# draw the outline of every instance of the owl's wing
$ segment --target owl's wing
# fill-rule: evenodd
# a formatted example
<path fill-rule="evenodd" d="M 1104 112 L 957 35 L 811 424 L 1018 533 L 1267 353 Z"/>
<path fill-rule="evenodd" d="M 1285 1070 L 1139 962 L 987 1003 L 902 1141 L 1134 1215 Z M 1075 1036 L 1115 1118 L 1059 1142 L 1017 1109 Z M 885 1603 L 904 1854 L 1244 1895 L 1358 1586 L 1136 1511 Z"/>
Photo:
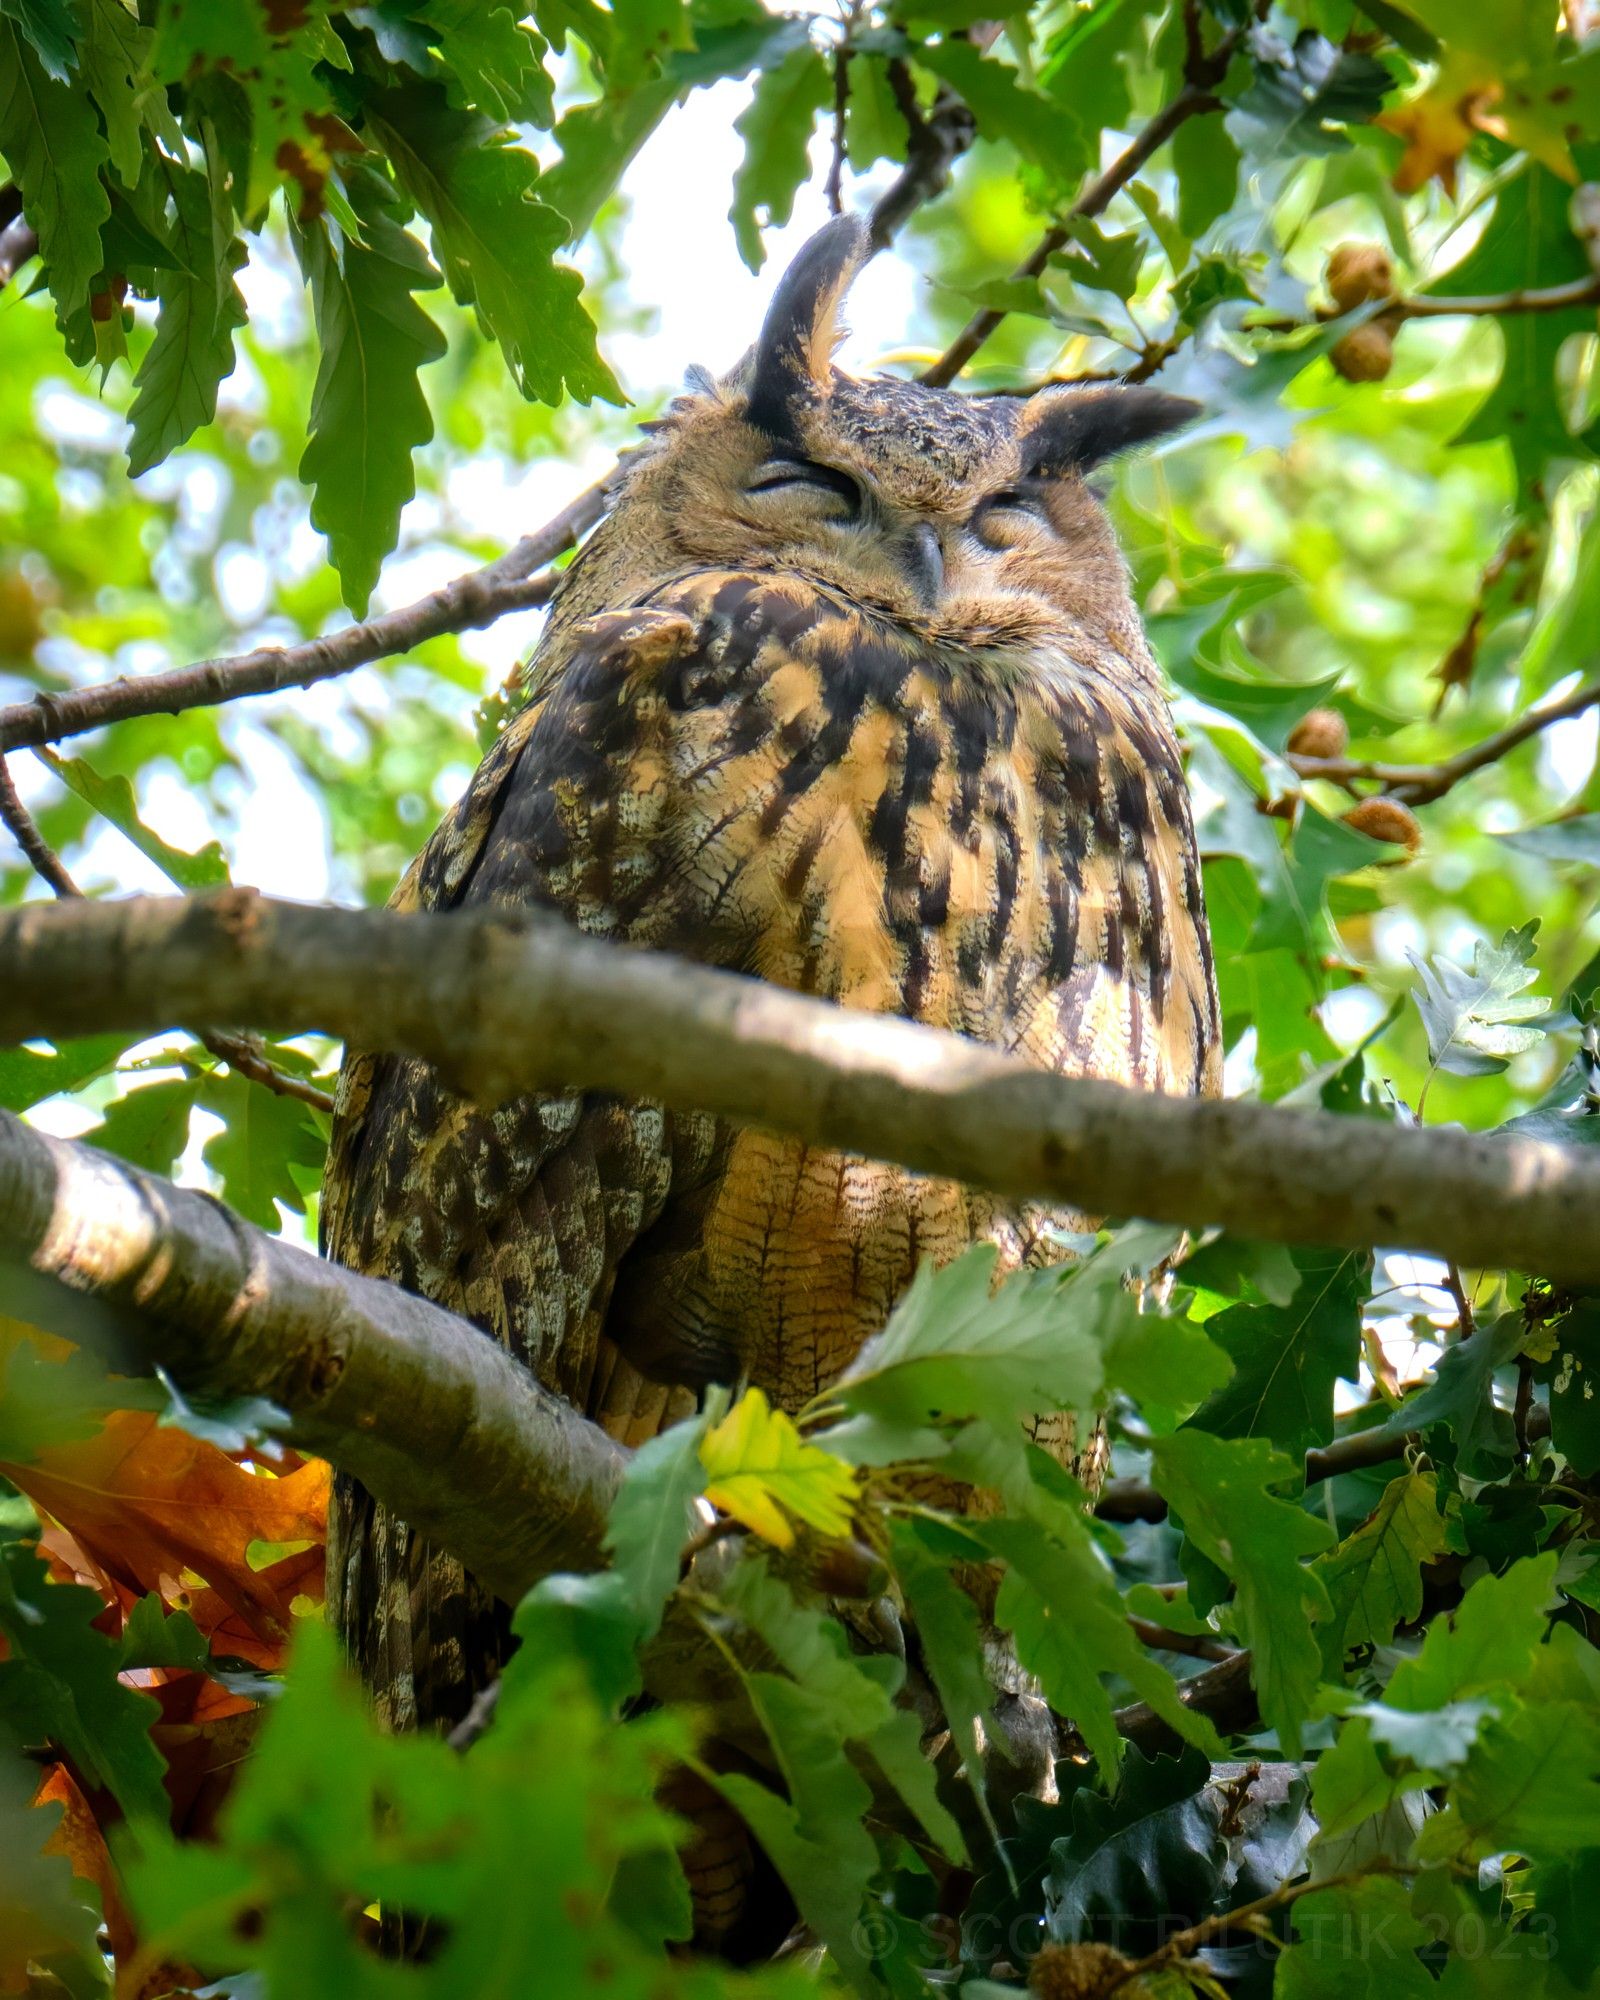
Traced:
<path fill-rule="evenodd" d="M 531 1093 L 488 1112 L 459 1096 L 427 1063 L 402 1055 L 351 1052 L 342 1075 L 321 1215 L 326 1252 L 355 1269 L 389 1278 L 475 1321 L 549 1385 L 632 1444 L 695 1406 L 692 1394 L 645 1381 L 602 1337 L 604 1311 L 622 1253 L 662 1210 L 682 1139 L 659 1109 L 594 1092 Z M 592 934 L 629 936 L 655 892 L 666 798 L 662 746 L 669 719 L 649 691 L 660 666 L 699 645 L 698 629 L 680 615 L 648 610 L 600 617 L 580 632 L 563 669 L 498 742 L 395 895 L 397 908 L 435 910 L 482 904 L 552 907 Z M 339 1480 L 329 1534 L 329 1606 L 388 1719 L 396 1725 L 456 1720 L 505 1653 L 504 1614 L 453 1560 L 430 1549 L 351 1481 Z"/>

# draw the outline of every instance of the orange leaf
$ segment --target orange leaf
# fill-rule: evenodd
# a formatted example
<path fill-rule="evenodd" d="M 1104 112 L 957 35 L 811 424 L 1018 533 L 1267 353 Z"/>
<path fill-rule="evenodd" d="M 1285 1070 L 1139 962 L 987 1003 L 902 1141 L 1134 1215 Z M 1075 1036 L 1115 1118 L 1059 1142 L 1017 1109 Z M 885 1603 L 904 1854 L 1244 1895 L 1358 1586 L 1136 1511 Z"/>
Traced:
<path fill-rule="evenodd" d="M 291 1603 L 296 1596 L 320 1597 L 329 1468 L 310 1460 L 280 1479 L 248 1471 L 216 1446 L 174 1427 L 161 1427 L 149 1412 L 117 1412 L 94 1438 L 48 1447 L 29 1465 L 0 1465 L 7 1476 L 70 1534 L 76 1550 L 57 1544 L 50 1552 L 71 1562 L 79 1555 L 93 1568 L 88 1578 L 110 1598 L 107 1581 L 140 1595 L 152 1590 L 190 1610 L 203 1631 L 218 1633 L 217 1650 L 237 1652 L 261 1665 L 276 1665 L 292 1624 Z M 254 1542 L 312 1544 L 259 1571 L 251 1569 L 246 1553 Z"/>
<path fill-rule="evenodd" d="M 99 1890 L 104 1920 L 114 1954 L 120 1962 L 132 1951 L 135 1942 L 132 1926 L 105 1838 L 88 1800 L 67 1768 L 58 1762 L 50 1767 L 34 1799 L 35 1806 L 56 1800 L 64 1807 L 62 1821 L 44 1844 L 44 1851 L 65 1856 L 75 1877 L 94 1883 Z"/>

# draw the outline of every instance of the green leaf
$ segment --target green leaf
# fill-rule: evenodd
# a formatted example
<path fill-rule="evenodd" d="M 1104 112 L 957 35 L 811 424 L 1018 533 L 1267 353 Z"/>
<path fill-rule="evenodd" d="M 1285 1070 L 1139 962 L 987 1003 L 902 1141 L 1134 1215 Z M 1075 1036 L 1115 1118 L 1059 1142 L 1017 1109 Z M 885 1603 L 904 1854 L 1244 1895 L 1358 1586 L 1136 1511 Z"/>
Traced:
<path fill-rule="evenodd" d="M 1384 1876 L 1375 1876 L 1315 1891 L 1293 1903 L 1290 1921 L 1298 1941 L 1282 1952 L 1274 1969 L 1273 2000 L 1429 2000 L 1435 1990 L 1433 1978 L 1416 1951 L 1433 1941 L 1431 1931 L 1411 1915 L 1409 1892 L 1403 1883 Z"/>
<path fill-rule="evenodd" d="M 215 417 L 218 387 L 235 367 L 234 333 L 245 324 L 247 312 L 233 275 L 246 262 L 246 247 L 232 234 L 232 210 L 213 148 L 206 174 L 164 161 L 158 171 L 169 185 L 174 208 L 172 243 L 177 265 L 157 272 L 156 286 L 160 307 L 155 336 L 135 378 L 136 395 L 130 409 L 129 470 L 135 477 L 159 463 Z"/>
<path fill-rule="evenodd" d="M 0 1545 L 0 1632 L 7 1642 L 7 1657 L 0 1664 L 0 1720 L 29 1742 L 49 1741 L 61 1747 L 88 1782 L 108 1786 L 129 1816 L 149 1817 L 165 1824 L 169 1808 L 162 1782 L 166 1764 L 148 1734 L 160 1711 L 153 1699 L 118 1682 L 119 1646 L 93 1627 L 105 1608 L 98 1593 L 77 1585 L 52 1583 L 45 1563 L 29 1545 L 14 1542 Z"/>
<path fill-rule="evenodd" d="M 565 111 L 555 132 L 560 155 L 539 180 L 540 199 L 566 222 L 570 241 L 587 234 L 600 207 L 614 193 L 623 173 L 682 91 L 673 79 L 645 83 L 620 96 L 608 95 Z"/>
<path fill-rule="evenodd" d="M 1192 1428 L 1153 1442 L 1153 1479 L 1199 1551 L 1235 1581 L 1241 1625 L 1252 1651 L 1252 1676 L 1265 1722 L 1278 1733 L 1288 1756 L 1298 1755 L 1300 1731 L 1321 1675 L 1321 1651 L 1313 1626 L 1332 1610 L 1322 1580 L 1300 1560 L 1328 1546 L 1332 1538 L 1325 1526 L 1267 1489 L 1297 1478 L 1297 1467 L 1261 1439 L 1220 1439 Z"/>
<path fill-rule="evenodd" d="M 446 352 L 446 337 L 411 295 L 438 286 L 438 275 L 418 241 L 394 221 L 374 175 L 351 182 L 351 197 L 363 226 L 364 245 L 347 240 L 328 219 L 295 227 L 295 244 L 311 287 L 321 350 L 310 415 L 310 439 L 299 469 L 301 479 L 314 488 L 311 523 L 327 536 L 345 601 L 358 617 L 365 613 L 385 556 L 397 545 L 401 512 L 416 490 L 412 451 L 432 439 L 433 422 L 417 371 Z"/>
<path fill-rule="evenodd" d="M 948 39 L 935 46 L 923 46 L 916 51 L 916 62 L 949 84 L 971 109 L 985 138 L 1007 141 L 1024 161 L 1041 172 L 1053 187 L 1064 190 L 1094 163 L 1091 136 L 1065 103 L 1027 87 L 1013 69 L 993 55 L 984 55 L 970 42 Z"/>
<path fill-rule="evenodd" d="M 1537 1045 L 1549 1025 L 1537 1025 L 1550 1003 L 1524 991 L 1538 976 L 1532 964 L 1539 921 L 1536 917 L 1518 929 L 1506 932 L 1497 948 L 1478 940 L 1470 972 L 1442 956 L 1428 960 L 1408 953 L 1423 982 L 1416 1001 L 1426 1030 L 1431 1064 L 1454 1075 L 1479 1076 L 1503 1072 L 1512 1056 Z"/>
<path fill-rule="evenodd" d="M 817 1932 L 847 1977 L 863 1975 L 866 1967 L 857 1921 L 877 1864 L 877 1850 L 861 1819 L 871 1803 L 871 1791 L 847 1758 L 836 1718 L 824 1698 L 776 1674 L 746 1673 L 742 1682 L 774 1751 L 789 1796 L 786 1801 L 741 1773 L 701 1772 L 745 1820 L 781 1873 L 803 1917 Z"/>
<path fill-rule="evenodd" d="M 1495 1326 L 1479 1328 L 1469 1340 L 1459 1341 L 1440 1356 L 1432 1382 L 1411 1393 L 1387 1420 L 1383 1434 L 1395 1438 L 1440 1424 L 1454 1435 L 1458 1467 L 1473 1478 L 1493 1479 L 1502 1476 L 1515 1458 L 1516 1442 L 1511 1414 L 1496 1404 L 1493 1393 L 1493 1375 L 1514 1360 L 1524 1335 L 1520 1314 L 1505 1314 Z"/>
<path fill-rule="evenodd" d="M 615 29 L 606 63 L 607 83 L 625 90 L 652 74 L 671 51 L 693 49 L 695 39 L 689 12 L 683 0 L 613 0 Z"/>
<path fill-rule="evenodd" d="M 890 1522 L 891 1559 L 922 1649 L 922 1655 L 980 1810 L 993 1836 L 985 1783 L 984 1744 L 1003 1745 L 1002 1733 L 985 1734 L 985 1725 L 994 1703 L 994 1691 L 985 1668 L 982 1632 L 974 1599 L 953 1578 L 947 1565 L 931 1552 L 921 1523 L 914 1519 L 895 1519 Z"/>
<path fill-rule="evenodd" d="M 127 190 L 133 190 L 139 183 L 145 160 L 143 137 L 145 125 L 139 94 L 153 36 L 118 0 L 89 0 L 86 37 L 79 51 L 84 81 L 104 120 L 110 163 Z"/>
<path fill-rule="evenodd" d="M 1511 1849 L 1535 1856 L 1559 1857 L 1571 1851 L 1600 1846 L 1600 1719 L 1590 1704 L 1547 1700 L 1488 1722 L 1451 1789 L 1448 1809 L 1428 1825 L 1421 1845 L 1429 1856 L 1449 1854 L 1461 1843 L 1475 1856 Z"/>
<path fill-rule="evenodd" d="M 746 1621 L 800 1686 L 823 1705 L 842 1739 L 863 1743 L 934 1843 L 954 1862 L 966 1859 L 958 1826 L 937 1796 L 933 1768 L 921 1754 L 919 1729 L 911 1712 L 893 1705 L 905 1672 L 900 1662 L 880 1656 L 855 1656 L 842 1625 L 812 1604 L 799 1600 L 772 1572 L 765 1560 L 749 1557 L 737 1566 L 721 1592 L 723 1601 Z"/>
<path fill-rule="evenodd" d="M 867 171 L 881 159 L 904 160 L 909 142 L 909 129 L 889 82 L 887 60 L 859 53 L 851 60 L 845 125 L 847 156 L 852 171 L 859 174 Z"/>
<path fill-rule="evenodd" d="M 1362 1309 L 1371 1260 L 1352 1251 L 1296 1250 L 1293 1254 L 1299 1282 L 1289 1305 L 1240 1304 L 1208 1319 L 1205 1334 L 1225 1351 L 1233 1365 L 1232 1378 L 1200 1407 L 1191 1420 L 1196 1427 L 1222 1437 L 1263 1437 L 1297 1457 L 1332 1439 L 1334 1422 L 1334 1391 L 1336 1380 L 1356 1381 L 1359 1373 Z"/>
<path fill-rule="evenodd" d="M 1157 1431 L 1168 1431 L 1229 1379 L 1233 1365 L 1224 1351 L 1201 1326 L 1157 1310 L 1143 1310 L 1130 1293 L 1109 1300 L 1103 1327 L 1103 1357 L 1107 1387 L 1123 1392 L 1139 1406 L 1141 1417 Z"/>
<path fill-rule="evenodd" d="M 115 1409 L 159 1406 L 160 1391 L 152 1384 L 112 1378 L 91 1353 L 79 1348 L 58 1359 L 43 1353 L 31 1339 L 17 1339 L 0 1361 L 0 1459 L 25 1464 L 47 1447 L 93 1436 L 102 1428 L 104 1415 Z M 11 1309 L 21 1309 L 14 1296 L 7 1301 Z"/>
<path fill-rule="evenodd" d="M 1500 837 L 1513 850 L 1547 862 L 1572 863 L 1600 870 L 1600 813 L 1586 813 L 1560 819 Z"/>
<path fill-rule="evenodd" d="M 1319 1557 L 1313 1567 L 1328 1592 L 1333 1614 L 1320 1635 L 1330 1679 L 1338 1677 L 1345 1654 L 1354 1646 L 1386 1644 L 1399 1624 L 1415 1623 L 1422 1611 L 1422 1566 L 1443 1554 L 1451 1541 L 1449 1518 L 1440 1510 L 1438 1481 L 1434 1473 L 1408 1472 L 1390 1481 L 1372 1515 L 1336 1549 Z"/>
<path fill-rule="evenodd" d="M 130 781 L 119 773 L 104 778 L 83 759 L 59 756 L 46 748 L 35 751 L 64 784 L 121 832 L 147 859 L 180 888 L 192 891 L 216 887 L 229 881 L 227 862 L 219 843 L 213 839 L 194 854 L 172 846 L 151 830 L 141 819 Z"/>
<path fill-rule="evenodd" d="M 1090 1407 L 1101 1385 L 1103 1364 L 1083 1307 L 1094 1297 L 1059 1271 L 1018 1271 L 991 1292 L 996 1253 L 992 1246 L 978 1246 L 937 1271 L 926 1261 L 892 1312 L 883 1332 L 868 1342 L 824 1400 L 905 1440 L 907 1456 L 918 1456 L 930 1423 L 978 1416 L 1002 1425 L 1050 1410 Z M 848 1458 L 852 1434 L 849 1428 L 827 1441 Z"/>
<path fill-rule="evenodd" d="M 1590 1300 L 1580 1302 L 1555 1325 L 1556 1348 L 1550 1392 L 1551 1440 L 1577 1474 L 1586 1479 L 1600 1470 L 1600 1341 L 1600 1303 Z"/>
<path fill-rule="evenodd" d="M 0 1108 L 17 1113 L 56 1094 L 77 1090 L 83 1084 L 111 1069 L 128 1045 L 127 1037 L 119 1033 L 62 1042 L 49 1054 L 26 1047 L 0 1049 Z"/>
<path fill-rule="evenodd" d="M 0 19 L 0 155 L 21 196 L 23 215 L 37 235 L 59 323 L 87 310 L 92 284 L 102 267 L 101 230 L 110 213 L 110 203 L 99 176 L 110 157 L 91 103 L 81 88 L 50 79 L 31 45 L 12 22 Z"/>
<path fill-rule="evenodd" d="M 276 1094 L 232 1072 L 205 1077 L 197 1094 L 200 1105 L 223 1121 L 223 1130 L 207 1140 L 202 1153 L 207 1166 L 221 1178 L 223 1199 L 248 1219 L 275 1233 L 281 1226 L 277 1203 L 296 1213 L 304 1213 L 304 1198 L 290 1167 L 320 1169 L 326 1154 L 326 1137 L 309 1106 L 297 1098 Z"/>
<path fill-rule="evenodd" d="M 1108 1784 L 1113 1778 L 1124 1746 L 1114 1724 L 1112 1701 L 1100 1677 L 1118 1673 L 1182 1737 L 1216 1758 L 1223 1752 L 1211 1724 L 1179 1701 L 1177 1684 L 1135 1638 L 1112 1577 L 1082 1518 L 1062 1511 L 1059 1537 L 1038 1521 L 994 1517 L 971 1523 L 972 1533 L 1007 1565 L 994 1610 L 996 1623 L 1013 1634 L 1020 1663 L 1037 1677 L 1051 1706 L 1072 1718 Z"/>
<path fill-rule="evenodd" d="M 525 122 L 546 128 L 553 122 L 553 87 L 542 61 L 544 41 L 518 17 L 520 9 L 503 0 L 423 0 L 411 9 L 411 18 L 425 24 L 442 61 L 444 86 L 450 102 L 462 108 L 477 107 L 502 124 Z"/>
<path fill-rule="evenodd" d="M 1136 1926 L 1177 1922 L 1204 1912 L 1222 1888 L 1228 1849 L 1219 1832 L 1216 1808 L 1203 1794 L 1211 1770 L 1206 1758 L 1189 1748 L 1178 1757 L 1148 1758 L 1135 1749 L 1124 1758 L 1114 1796 L 1107 1798 L 1082 1787 L 1071 1798 L 1073 1833 L 1053 1842 L 1046 1884 L 1046 1932 L 1059 1944 L 1131 1934 Z"/>
<path fill-rule="evenodd" d="M 136 1601 L 127 1614 L 120 1639 L 119 1667 L 123 1671 L 153 1668 L 205 1671 L 210 1663 L 209 1643 L 185 1610 L 168 1610 L 159 1594 L 152 1591 Z"/>
<path fill-rule="evenodd" d="M 788 223 L 796 193 L 809 175 L 809 145 L 817 114 L 832 98 L 830 67 L 809 43 L 793 49 L 776 67 L 763 70 L 749 105 L 734 124 L 744 143 L 744 156 L 734 180 L 730 218 L 741 257 L 750 270 L 759 271 L 766 257 L 761 231 Z"/>
<path fill-rule="evenodd" d="M 1503 365 L 1492 390 L 1453 441 L 1462 444 L 1503 437 L 1508 440 L 1522 487 L 1541 489 L 1551 460 L 1563 457 L 1594 457 L 1600 446 L 1600 420 L 1589 424 L 1580 438 L 1569 432 L 1555 376 L 1562 345 L 1575 333 L 1594 333 L 1594 311 L 1581 306 L 1565 311 L 1502 315 L 1495 321 L 1504 347 Z M 1548 287 L 1591 275 L 1583 250 L 1567 219 L 1571 190 L 1549 169 L 1531 161 L 1499 188 L 1487 227 L 1467 258 L 1423 289 L 1431 295 L 1505 295 L 1531 286 Z"/>
<path fill-rule="evenodd" d="M 523 395 L 553 404 L 567 395 L 580 402 L 622 399 L 613 377 L 596 352 L 594 327 L 580 301 L 582 282 L 576 273 L 554 262 L 554 253 L 568 231 L 562 217 L 537 196 L 538 164 L 488 123 L 450 109 L 438 91 L 422 85 L 385 91 L 370 110 L 375 133 L 387 147 L 399 186 L 430 220 L 434 253 L 456 300 L 475 308 L 481 324 L 500 345 Z"/>
<path fill-rule="evenodd" d="M 1547 1613 L 1555 1601 L 1554 1578 L 1558 1557 L 1554 1552 L 1514 1563 L 1504 1576 L 1486 1575 L 1475 1581 L 1454 1613 L 1430 1623 L 1420 1654 L 1399 1663 L 1384 1694 L 1388 1706 L 1416 1711 L 1436 1709 L 1469 1695 L 1518 1685 L 1527 1677 L 1547 1627 Z"/>
<path fill-rule="evenodd" d="M 1178 184 L 1178 224 L 1193 243 L 1230 210 L 1236 196 L 1240 159 L 1239 150 L 1228 132 L 1221 112 L 1188 119 L 1176 131 L 1171 143 L 1173 168 Z"/>
<path fill-rule="evenodd" d="M 1236 120 L 1248 134 L 1252 150 L 1281 157 L 1287 153 L 1316 154 L 1347 143 L 1340 126 L 1367 122 L 1376 116 L 1393 82 L 1387 67 L 1369 55 L 1343 50 L 1318 32 L 1302 30 L 1291 47 L 1265 28 L 1251 36 L 1248 45 L 1255 69 L 1254 82 L 1238 100 Z"/>
<path fill-rule="evenodd" d="M 1393 1759 L 1408 1761 L 1420 1770 L 1443 1775 L 1461 1765 L 1469 1755 L 1484 1721 L 1495 1712 L 1493 1704 L 1483 1699 L 1470 1699 L 1419 1712 L 1398 1709 L 1377 1701 L 1355 1705 L 1348 1714 L 1365 1722 L 1374 1742 L 1381 1745 Z"/>
<path fill-rule="evenodd" d="M 672 1427 L 639 1447 L 629 1460 L 611 1510 L 606 1538 L 612 1567 L 597 1576 L 550 1576 L 533 1588 L 516 1612 L 513 1629 L 523 1644 L 503 1671 L 503 1684 L 515 1691 L 542 1672 L 544 1655 L 564 1646 L 581 1654 L 591 1687 L 609 1712 L 638 1693 L 641 1682 L 638 1652 L 659 1630 L 668 1598 L 678 1584 L 682 1552 L 694 1524 L 693 1503 L 705 1481 L 698 1450 L 710 1419 L 704 1414 Z"/>
<path fill-rule="evenodd" d="M 82 33 L 82 27 L 74 0 L 0 0 L 0 18 L 8 18 L 15 23 L 50 79 L 69 85 L 78 60 L 75 46 Z"/>
<path fill-rule="evenodd" d="M 191 1115 L 201 1087 L 199 1078 L 175 1078 L 142 1085 L 126 1093 L 109 1107 L 101 1124 L 86 1136 L 89 1142 L 147 1171 L 169 1176 L 187 1146 Z"/>

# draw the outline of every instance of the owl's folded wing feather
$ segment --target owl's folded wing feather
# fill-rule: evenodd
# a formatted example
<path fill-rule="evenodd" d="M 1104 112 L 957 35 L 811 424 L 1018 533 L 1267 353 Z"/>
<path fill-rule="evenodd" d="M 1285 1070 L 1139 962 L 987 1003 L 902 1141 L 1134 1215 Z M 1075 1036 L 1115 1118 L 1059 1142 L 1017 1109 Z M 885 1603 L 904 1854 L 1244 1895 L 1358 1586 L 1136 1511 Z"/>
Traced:
<path fill-rule="evenodd" d="M 460 1097 L 427 1063 L 402 1055 L 352 1051 L 342 1076 L 321 1216 L 327 1253 L 358 1270 L 388 1278 L 474 1320 L 547 1383 L 633 1444 L 694 1405 L 690 1394 L 645 1381 L 602 1336 L 604 1311 L 622 1253 L 661 1211 L 672 1175 L 674 1135 L 661 1110 L 592 1092 L 537 1092 L 487 1111 Z M 659 714 L 647 686 L 662 662 L 696 646 L 696 628 L 674 614 L 646 611 L 601 617 L 579 631 L 564 668 L 497 743 L 394 897 L 400 910 L 490 904 L 551 907 L 594 934 L 628 934 L 628 912 L 649 905 L 660 852 Z M 504 1615 L 454 1561 L 425 1546 L 352 1482 L 340 1480 L 330 1530 L 330 1607 L 389 1720 L 398 1725 L 457 1718 L 504 1654 Z"/>

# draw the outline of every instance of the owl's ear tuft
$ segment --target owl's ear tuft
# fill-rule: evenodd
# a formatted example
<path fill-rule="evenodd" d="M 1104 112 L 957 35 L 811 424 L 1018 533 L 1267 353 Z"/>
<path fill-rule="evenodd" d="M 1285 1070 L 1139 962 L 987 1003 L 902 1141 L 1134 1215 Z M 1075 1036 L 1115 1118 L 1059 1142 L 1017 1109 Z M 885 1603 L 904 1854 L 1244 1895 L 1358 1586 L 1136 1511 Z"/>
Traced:
<path fill-rule="evenodd" d="M 866 224 L 855 216 L 839 216 L 819 230 L 796 255 L 775 292 L 752 358 L 748 392 L 747 420 L 772 437 L 785 438 L 791 433 L 790 409 L 797 396 L 825 388 L 831 376 L 832 354 L 840 332 L 839 315 L 846 293 L 867 254 L 869 238 Z"/>
<path fill-rule="evenodd" d="M 1029 401 L 1022 418 L 1021 448 L 1026 475 L 1047 477 L 1088 470 L 1106 459 L 1169 434 L 1196 419 L 1202 407 L 1192 400 L 1149 387 L 1060 388 L 1043 392 Z"/>

